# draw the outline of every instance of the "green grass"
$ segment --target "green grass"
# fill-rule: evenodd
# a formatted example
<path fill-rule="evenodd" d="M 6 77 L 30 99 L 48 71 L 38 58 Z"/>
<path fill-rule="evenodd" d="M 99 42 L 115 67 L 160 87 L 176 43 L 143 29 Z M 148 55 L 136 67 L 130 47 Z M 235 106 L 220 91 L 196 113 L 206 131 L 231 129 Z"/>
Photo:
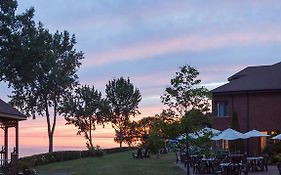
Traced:
<path fill-rule="evenodd" d="M 111 154 L 108 154 L 100 158 L 86 158 L 75 160 L 56 163 L 36 167 L 36 171 L 37 171 L 39 175 L 101 175 L 161 175 L 184 175 L 184 171 L 175 165 L 175 155 L 176 154 L 172 153 L 161 155 L 159 159 L 155 157 L 148 158 L 144 159 L 133 159 L 130 151 L 125 152 Z"/>

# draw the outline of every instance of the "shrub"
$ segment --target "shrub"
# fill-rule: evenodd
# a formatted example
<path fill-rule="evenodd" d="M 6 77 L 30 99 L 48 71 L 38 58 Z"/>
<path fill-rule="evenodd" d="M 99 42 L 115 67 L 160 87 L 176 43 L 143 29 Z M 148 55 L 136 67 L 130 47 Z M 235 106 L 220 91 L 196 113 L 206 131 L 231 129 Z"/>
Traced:
<path fill-rule="evenodd" d="M 272 163 L 281 162 L 281 153 L 278 154 L 274 156 L 273 156 L 271 160 L 272 160 Z"/>
<path fill-rule="evenodd" d="M 110 149 L 103 149 L 105 150 L 99 149 L 95 149 L 79 151 L 61 151 L 49 153 L 39 154 L 31 156 L 25 157 L 19 159 L 19 168 L 20 170 L 31 169 L 36 166 L 51 163 L 57 162 L 70 160 L 88 157 L 101 157 L 106 153 L 110 154 L 111 153 L 115 153 L 130 150 L 127 148 L 112 148 Z"/>

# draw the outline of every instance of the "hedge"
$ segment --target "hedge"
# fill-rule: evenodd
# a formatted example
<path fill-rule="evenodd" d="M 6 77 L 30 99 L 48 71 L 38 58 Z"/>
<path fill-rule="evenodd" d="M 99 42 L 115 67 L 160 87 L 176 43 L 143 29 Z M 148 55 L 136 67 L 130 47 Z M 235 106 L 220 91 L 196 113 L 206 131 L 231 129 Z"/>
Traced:
<path fill-rule="evenodd" d="M 129 148 L 110 148 L 112 149 L 94 150 L 72 151 L 60 151 L 56 152 L 39 154 L 21 158 L 19 160 L 19 167 L 21 170 L 30 168 L 41 165 L 57 162 L 70 160 L 88 157 L 100 157 L 104 155 L 105 152 L 107 154 L 120 152 L 129 150 L 127 149 Z"/>

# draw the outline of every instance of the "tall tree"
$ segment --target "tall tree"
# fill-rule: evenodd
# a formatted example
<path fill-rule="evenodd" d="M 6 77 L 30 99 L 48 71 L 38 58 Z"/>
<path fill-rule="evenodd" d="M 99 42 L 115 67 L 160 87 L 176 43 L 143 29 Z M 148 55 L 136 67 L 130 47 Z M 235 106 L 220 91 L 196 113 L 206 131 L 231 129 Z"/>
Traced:
<path fill-rule="evenodd" d="M 171 83 L 170 87 L 166 88 L 165 92 L 162 97 L 161 95 L 162 103 L 169 106 L 170 110 L 174 111 L 177 115 L 181 117 L 185 117 L 188 122 L 188 120 L 188 111 L 199 110 L 202 112 L 208 112 L 210 104 L 209 101 L 210 94 L 208 90 L 203 87 L 199 87 L 201 80 L 197 78 L 199 72 L 194 68 L 188 65 L 184 66 L 180 67 L 180 70 L 176 74 L 175 78 L 171 79 Z M 185 123 L 183 123 L 186 136 L 192 131 L 190 127 Z M 189 157 L 189 149 L 188 151 L 189 146 L 188 137 L 186 137 L 186 156 Z M 187 172 L 189 175 L 189 164 L 187 167 Z M 192 126 L 192 120 L 189 122 Z"/>
<path fill-rule="evenodd" d="M 103 125 L 107 120 L 106 116 L 108 115 L 107 105 L 106 101 L 102 98 L 102 94 L 92 86 L 92 87 L 87 86 L 83 86 L 75 89 L 75 93 L 67 96 L 64 100 L 63 106 L 60 109 L 60 113 L 63 113 L 67 122 L 67 124 L 71 124 L 78 128 L 77 134 L 79 135 L 83 134 L 87 142 L 87 146 L 90 150 L 94 148 L 93 139 L 93 131 L 95 131 L 97 125 Z"/>
<path fill-rule="evenodd" d="M 34 13 L 33 7 L 20 15 L 16 15 L 17 2 L 13 0 L 0 1 L 0 29 L 1 33 L 0 40 L 0 76 L 1 80 L 7 81 L 10 87 L 14 89 L 11 96 L 11 103 L 19 108 L 22 112 L 35 118 L 35 115 L 46 116 L 48 129 L 49 145 L 49 152 L 53 152 L 53 137 L 55 129 L 57 117 L 58 107 L 61 103 L 64 96 L 68 93 L 78 84 L 77 79 L 78 77 L 76 73 L 77 69 L 80 65 L 80 61 L 83 57 L 82 52 L 77 52 L 74 47 L 76 42 L 73 34 L 72 38 L 67 31 L 60 33 L 51 34 L 48 30 L 43 27 L 42 23 L 36 25 L 33 19 Z M 51 115 L 54 117 L 51 122 Z"/>
<path fill-rule="evenodd" d="M 109 104 L 111 112 L 110 117 L 111 115 L 111 122 L 113 127 L 118 134 L 119 138 L 120 147 L 122 147 L 124 131 L 125 126 L 129 120 L 131 116 L 135 117 L 134 116 L 140 113 L 138 109 L 138 105 L 141 100 L 141 96 L 140 91 L 136 88 L 134 86 L 131 82 L 129 78 L 125 80 L 123 77 L 116 79 L 114 79 L 106 84 L 106 89 L 105 89 L 107 101 L 109 102 Z"/>
<path fill-rule="evenodd" d="M 161 97 L 163 104 L 167 105 L 171 108 L 169 109 L 176 111 L 182 118 L 189 110 L 194 109 L 199 109 L 202 111 L 208 111 L 210 106 L 209 99 L 210 99 L 210 95 L 209 91 L 205 88 L 203 87 L 199 87 L 199 85 L 201 81 L 198 77 L 199 73 L 196 69 L 188 65 L 184 66 L 180 67 L 180 69 L 176 74 L 175 78 L 171 79 L 171 83 L 170 87 L 166 88 L 164 95 L 162 96 Z"/>
<path fill-rule="evenodd" d="M 131 121 L 129 120 L 124 126 L 123 130 L 122 134 L 123 132 L 123 136 L 122 138 L 124 143 L 128 144 L 129 148 L 130 147 L 135 143 L 136 143 L 140 140 L 139 137 L 138 123 L 135 121 Z M 117 130 L 115 133 L 115 136 L 114 141 L 118 143 L 120 143 L 120 134 Z"/>
<path fill-rule="evenodd" d="M 14 0 L 6 0 L 4 1 L 0 1 L 0 34 L 1 32 L 0 41 L 0 80 L 7 81 L 9 84 L 9 86 L 16 86 L 25 81 L 33 81 L 34 77 L 34 73 L 37 68 L 37 63 L 41 60 L 35 55 L 39 53 L 38 52 L 37 47 L 39 36 L 38 38 L 39 32 L 38 34 L 37 28 L 33 19 L 35 9 L 31 8 L 24 13 L 16 16 L 17 2 Z"/>

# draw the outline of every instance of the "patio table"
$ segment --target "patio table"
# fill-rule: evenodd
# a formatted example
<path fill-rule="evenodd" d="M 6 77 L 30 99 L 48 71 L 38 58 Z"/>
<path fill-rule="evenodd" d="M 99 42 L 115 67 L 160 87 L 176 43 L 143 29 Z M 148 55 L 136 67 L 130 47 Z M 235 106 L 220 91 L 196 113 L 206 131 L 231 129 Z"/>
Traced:
<path fill-rule="evenodd" d="M 213 165 L 214 160 L 215 162 L 215 158 L 202 158 L 201 160 L 205 165 L 206 171 L 205 169 L 206 173 L 212 173 L 212 172 L 214 168 Z"/>
<path fill-rule="evenodd" d="M 231 164 L 232 165 L 232 163 L 228 162 L 226 163 L 220 163 L 220 164 L 223 174 L 228 174 L 229 172 L 229 165 Z M 233 165 L 235 168 L 238 164 L 240 166 L 236 168 L 241 168 L 242 167 L 242 163 L 237 163 L 233 164 Z"/>
<path fill-rule="evenodd" d="M 258 171 L 259 169 L 260 166 L 261 168 L 261 162 L 264 158 L 262 156 L 259 156 L 255 157 L 247 157 L 247 161 L 248 161 L 250 165 L 250 169 L 253 171 Z"/>

